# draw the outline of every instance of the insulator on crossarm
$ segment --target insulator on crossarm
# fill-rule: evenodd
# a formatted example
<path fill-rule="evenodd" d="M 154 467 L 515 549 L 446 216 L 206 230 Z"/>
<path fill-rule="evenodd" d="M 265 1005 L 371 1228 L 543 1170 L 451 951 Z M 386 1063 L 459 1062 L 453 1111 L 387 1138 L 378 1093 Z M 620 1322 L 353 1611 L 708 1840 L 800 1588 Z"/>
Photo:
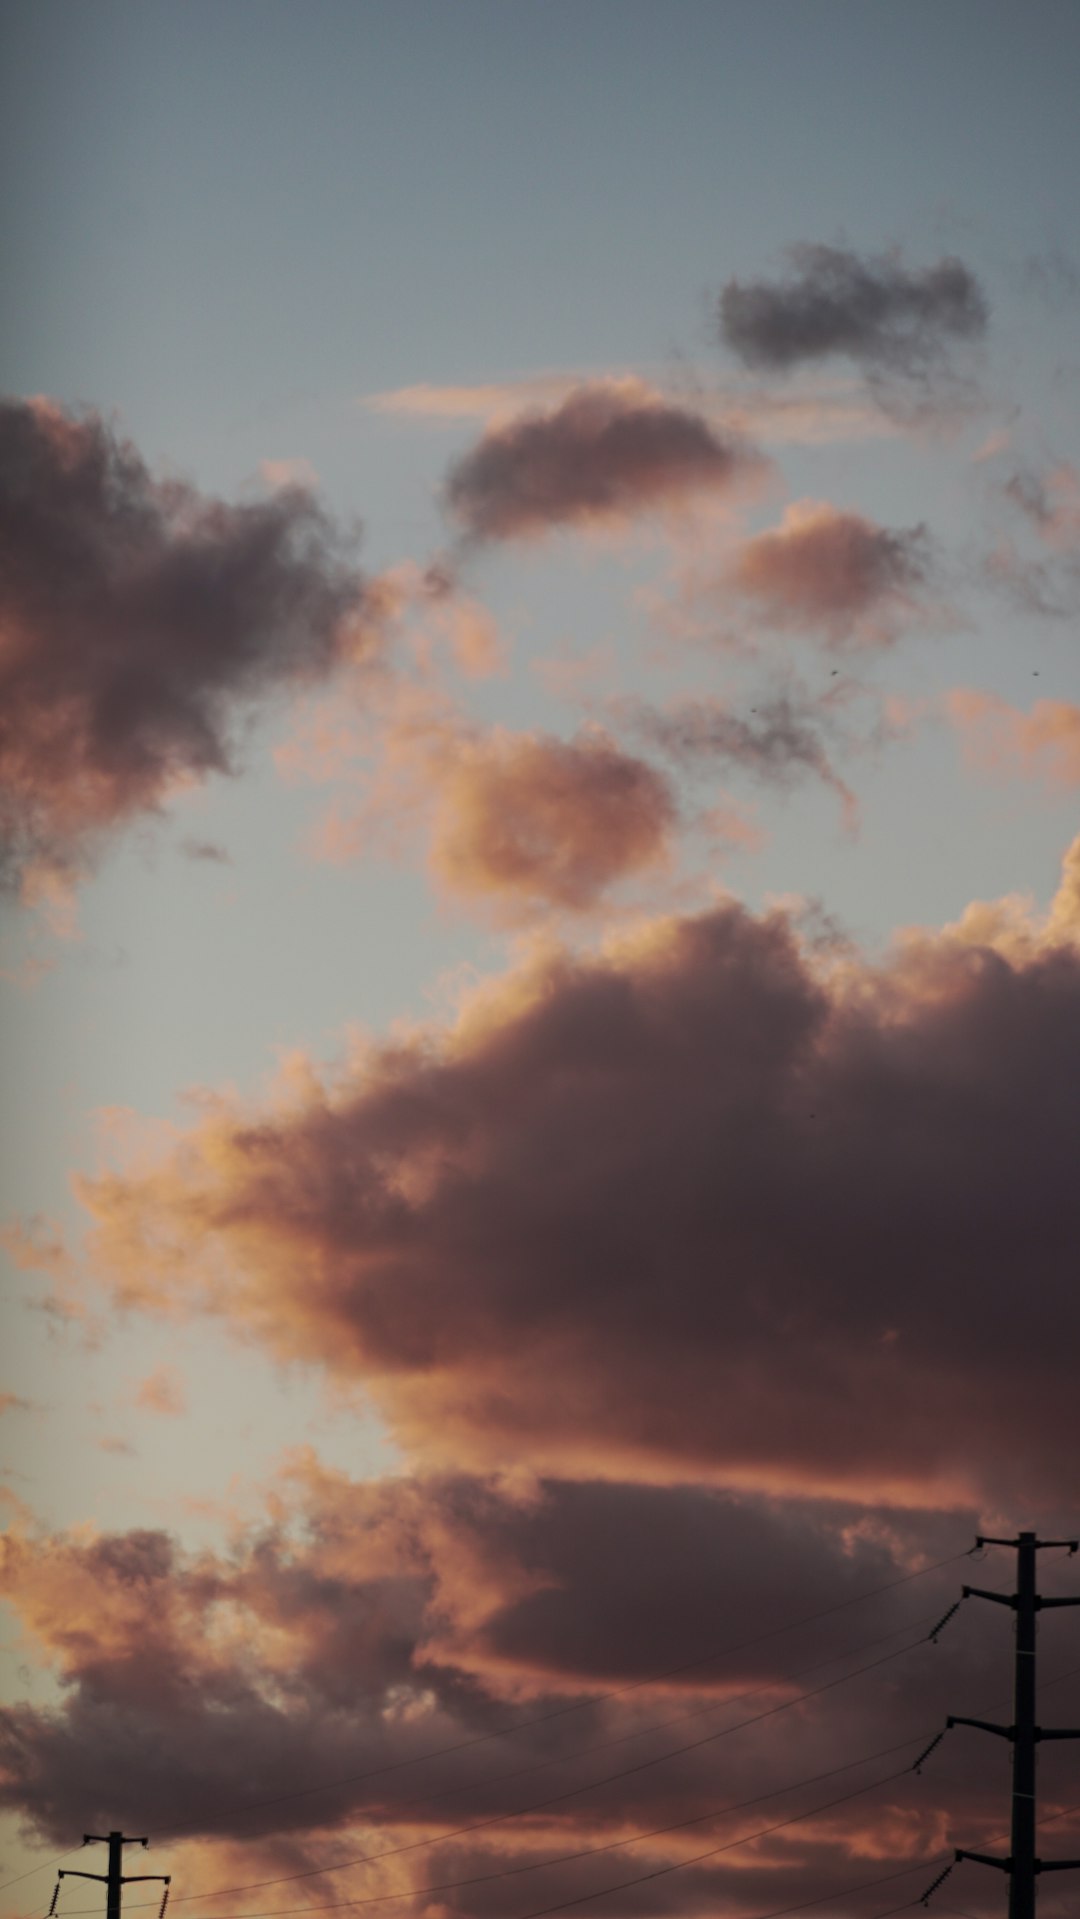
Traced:
<path fill-rule="evenodd" d="M 927 1908 L 929 1900 L 951 1873 L 955 1862 L 953 1862 L 942 1871 L 920 1897 L 918 1903 Z"/>
<path fill-rule="evenodd" d="M 942 1729 L 913 1762 L 911 1769 L 917 1773 L 921 1773 L 923 1764 L 935 1750 L 945 1737 L 945 1729 Z"/>
<path fill-rule="evenodd" d="M 55 1915 L 60 1887 L 60 1882 L 58 1878 L 53 1894 L 51 1902 L 48 1912 L 48 1919 L 52 1919 L 52 1916 Z"/>
<path fill-rule="evenodd" d="M 939 1635 L 958 1611 L 964 1599 L 960 1599 L 954 1603 L 931 1630 L 927 1636 L 929 1642 L 936 1643 Z"/>
<path fill-rule="evenodd" d="M 162 1895 L 159 1911 L 158 1919 L 164 1919 L 165 1913 L 169 1898 L 170 1890 L 170 1884 L 167 1880 Z"/>

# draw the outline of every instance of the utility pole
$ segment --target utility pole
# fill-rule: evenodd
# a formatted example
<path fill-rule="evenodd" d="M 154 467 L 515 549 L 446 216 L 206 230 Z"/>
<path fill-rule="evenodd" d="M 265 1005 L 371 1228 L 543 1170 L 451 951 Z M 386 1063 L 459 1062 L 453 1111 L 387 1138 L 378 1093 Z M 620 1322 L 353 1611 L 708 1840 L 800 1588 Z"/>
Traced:
<path fill-rule="evenodd" d="M 83 1844 L 104 1843 L 108 1845 L 108 1869 L 106 1874 L 96 1874 L 69 1869 L 60 1871 L 57 1877 L 79 1876 L 105 1883 L 107 1890 L 106 1919 L 121 1919 L 121 1889 L 124 1884 L 153 1880 L 163 1881 L 165 1889 L 158 1919 L 163 1919 L 172 1875 L 124 1875 L 122 1869 L 124 1844 L 139 1844 L 146 1849 L 150 1839 L 126 1837 L 119 1831 L 112 1831 L 106 1835 L 83 1835 Z"/>
<path fill-rule="evenodd" d="M 1044 1608 L 1080 1605 L 1080 1596 L 1061 1598 L 1042 1597 L 1036 1590 L 1036 1553 L 1047 1547 L 1067 1547 L 1070 1554 L 1076 1554 L 1080 1541 L 1040 1541 L 1033 1532 L 1023 1532 L 1013 1541 L 979 1536 L 975 1545 L 1001 1545 L 1017 1550 L 1017 1591 L 1011 1595 L 965 1586 L 962 1597 L 974 1596 L 1011 1607 L 1016 1615 L 1014 1714 L 1012 1725 L 1004 1726 L 978 1719 L 950 1715 L 946 1726 L 969 1725 L 1010 1740 L 1013 1747 L 1011 1850 L 1006 1858 L 958 1849 L 955 1860 L 970 1859 L 1001 1869 L 1009 1875 L 1009 1919 L 1034 1919 L 1036 1877 L 1040 1872 L 1080 1868 L 1080 1860 L 1040 1860 L 1036 1855 L 1036 1744 L 1043 1740 L 1080 1738 L 1080 1730 L 1041 1728 L 1035 1722 L 1036 1678 L 1036 1614 Z"/>

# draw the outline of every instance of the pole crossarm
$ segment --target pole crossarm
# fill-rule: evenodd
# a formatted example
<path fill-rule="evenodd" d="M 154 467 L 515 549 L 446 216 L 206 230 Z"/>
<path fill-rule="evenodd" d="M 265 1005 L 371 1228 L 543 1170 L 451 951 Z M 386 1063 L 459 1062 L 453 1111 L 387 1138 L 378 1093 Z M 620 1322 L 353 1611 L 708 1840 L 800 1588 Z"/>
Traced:
<path fill-rule="evenodd" d="M 1007 1873 L 1011 1873 L 1013 1868 L 1012 1857 L 1004 1858 L 964 1849 L 957 1849 L 955 1856 L 957 1863 L 967 1859 L 999 1869 Z"/>
<path fill-rule="evenodd" d="M 150 1844 L 147 1836 L 129 1836 L 116 1829 L 105 1835 L 83 1834 L 83 1844 L 102 1843 L 108 1847 L 108 1871 L 103 1874 L 68 1869 L 60 1871 L 58 1881 L 66 1876 L 82 1877 L 106 1884 L 106 1919 L 121 1919 L 122 1887 L 127 1884 L 155 1881 L 164 1883 L 159 1919 L 163 1919 L 171 1882 L 171 1874 L 139 1874 L 125 1875 L 122 1870 L 124 1845 L 141 1845 L 145 1850 Z"/>
<path fill-rule="evenodd" d="M 1071 1556 L 1080 1548 L 1077 1540 L 1040 1540 L 1034 1531 L 1022 1531 L 1014 1540 L 978 1535 L 975 1548 L 996 1544 L 1016 1551 L 1016 1590 L 1010 1594 L 969 1586 L 963 1586 L 963 1597 L 978 1597 L 1013 1610 L 1015 1621 L 1014 1702 L 1012 1723 L 1007 1726 L 981 1719 L 957 1715 L 948 1717 L 947 1727 L 969 1726 L 1008 1740 L 1012 1746 L 1012 1794 L 1010 1851 L 1006 1858 L 969 1850 L 957 1850 L 956 1860 L 969 1859 L 1005 1872 L 1009 1878 L 1008 1919 L 1035 1919 L 1037 1877 L 1043 1870 L 1066 1870 L 1080 1865 L 1080 1861 L 1041 1861 L 1036 1855 L 1036 1755 L 1039 1741 L 1080 1737 L 1075 1729 L 1040 1728 L 1036 1723 L 1036 1631 L 1038 1614 L 1043 1607 L 1080 1604 L 1080 1596 L 1044 1599 L 1036 1589 L 1038 1550 L 1051 1546 L 1066 1548 Z"/>
<path fill-rule="evenodd" d="M 984 1730 L 1011 1741 L 1015 1739 L 1015 1727 L 1011 1726 L 1007 1727 L 980 1719 L 963 1716 L 950 1715 L 947 1720 L 947 1730 L 959 1725 L 973 1727 Z"/>
<path fill-rule="evenodd" d="M 1024 1534 L 1019 1538 L 1007 1539 L 980 1535 L 976 1536 L 976 1548 L 986 1545 L 998 1545 L 1018 1549 L 1022 1540 L 1031 1544 L 1033 1550 L 1052 1548 L 1067 1548 L 1071 1556 L 1080 1550 L 1080 1540 L 1075 1539 L 1063 1540 L 1037 1540 L 1032 1535 Z"/>

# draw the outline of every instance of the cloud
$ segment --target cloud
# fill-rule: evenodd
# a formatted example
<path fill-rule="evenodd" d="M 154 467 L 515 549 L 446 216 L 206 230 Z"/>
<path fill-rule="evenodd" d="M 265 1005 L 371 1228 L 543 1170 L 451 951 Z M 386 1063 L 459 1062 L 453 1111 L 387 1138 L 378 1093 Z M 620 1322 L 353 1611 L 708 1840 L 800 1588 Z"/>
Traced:
<path fill-rule="evenodd" d="M 595 382 L 578 387 L 552 409 L 532 411 L 488 430 L 477 444 L 451 467 L 443 492 L 447 512 L 466 540 L 487 541 L 534 537 L 557 527 L 589 528 L 619 526 L 638 514 L 677 507 L 705 493 L 729 493 L 738 482 L 761 471 L 762 461 L 741 440 L 712 426 L 703 415 L 614 383 Z"/>
<path fill-rule="evenodd" d="M 820 444 L 880 438 L 897 430 L 851 379 L 826 379 L 816 375 L 781 390 L 758 384 L 730 382 L 719 385 L 695 381 L 692 406 L 720 431 L 777 444 Z M 371 410 L 400 418 L 446 424 L 471 419 L 499 429 L 528 411 L 554 411 L 579 390 L 598 387 L 631 405 L 681 407 L 687 404 L 686 394 L 631 373 L 591 374 L 571 371 L 526 375 L 506 381 L 459 385 L 420 384 L 366 396 L 361 403 Z"/>
<path fill-rule="evenodd" d="M 729 281 L 722 292 L 719 311 L 721 337 L 727 346 L 751 369 L 783 370 L 836 356 L 848 358 L 873 374 L 923 379 L 940 371 L 953 343 L 977 341 L 986 331 L 988 311 L 985 295 L 973 273 L 958 259 L 948 255 L 928 269 L 908 269 L 897 252 L 874 257 L 827 245 L 803 244 L 789 250 L 794 272 L 784 281 Z"/>
<path fill-rule="evenodd" d="M 825 741 L 827 713 L 821 702 L 811 702 L 784 691 L 763 696 L 747 711 L 739 712 L 723 701 L 708 697 L 681 700 L 663 709 L 640 702 L 620 702 L 617 710 L 638 735 L 690 772 L 721 767 L 745 772 L 762 784 L 784 790 L 809 773 L 839 794 L 849 826 L 855 824 L 857 809 L 854 795 L 834 768 Z"/>
<path fill-rule="evenodd" d="M 668 864 L 678 811 L 670 788 L 660 772 L 599 733 L 584 733 L 569 741 L 539 734 L 509 734 L 498 730 L 472 742 L 441 769 L 430 859 L 433 872 L 449 891 L 463 897 L 505 896 L 577 910 L 590 910 L 613 883 Z"/>
<path fill-rule="evenodd" d="M 931 546 L 924 526 L 892 531 L 859 514 L 805 499 L 787 507 L 780 527 L 752 538 L 739 548 L 725 576 L 727 583 L 751 602 L 769 625 L 783 629 L 818 629 L 831 646 L 881 647 L 893 642 L 904 625 L 926 621 L 929 611 L 925 595 L 931 571 Z"/>
<path fill-rule="evenodd" d="M 1007 777 L 1043 780 L 1052 790 L 1067 791 L 1080 787 L 1080 705 L 1048 699 L 1036 701 L 1027 714 L 997 696 L 971 688 L 956 688 L 946 696 L 946 712 L 961 735 L 968 758 L 976 766 Z"/>
<path fill-rule="evenodd" d="M 0 873 L 9 883 L 68 880 L 85 866 L 105 840 L 138 816 L 159 811 L 177 789 L 234 767 L 236 726 L 257 703 L 282 688 L 311 684 L 373 645 L 365 589 L 349 542 L 337 531 L 310 492 L 287 486 L 266 500 L 233 506 L 201 494 L 187 482 L 153 477 L 135 448 L 95 412 L 66 413 L 45 400 L 0 404 L 0 478 L 5 520 L 0 611 L 7 638 L 0 679 Z"/>
<path fill-rule="evenodd" d="M 990 554 L 986 566 L 987 578 L 1026 613 L 1053 618 L 1071 618 L 1080 606 L 1080 473 L 1070 462 L 1060 462 L 1040 472 L 1030 468 L 1017 469 L 1001 489 L 1001 497 L 1015 518 L 1019 517 L 1027 534 L 1036 536 L 1038 545 L 1034 553 L 1018 546 L 1010 531 L 1003 534 Z"/>
<path fill-rule="evenodd" d="M 1072 1482 L 1075 1389 L 1068 1360 L 1080 1328 L 1071 1252 L 1080 1223 L 1070 1150 L 1080 1081 L 1080 906 L 1072 854 L 1056 904 L 1043 922 L 1017 901 L 971 907 L 953 928 L 906 936 L 880 965 L 800 937 L 780 909 L 755 917 L 729 901 L 695 917 L 655 922 L 592 955 L 544 950 L 465 1003 L 457 1023 L 372 1049 L 278 1105 L 215 1104 L 157 1167 L 81 1183 L 97 1227 L 93 1259 L 118 1302 L 152 1311 L 215 1314 L 277 1355 L 365 1385 L 400 1445 L 417 1460 L 479 1466 L 521 1461 L 537 1472 L 715 1483 L 881 1501 L 1051 1500 Z M 1015 1312 L 1016 1272 L 1024 1272 L 1024 1315 Z"/>
<path fill-rule="evenodd" d="M 19 1517 L 0 1546 L 0 1591 L 61 1686 L 54 1707 L 15 1706 L 0 1721 L 1 1797 L 53 1841 L 108 1810 L 128 1827 L 254 1840 L 264 1877 L 267 1831 L 315 1834 L 315 1860 L 423 1844 L 484 1819 L 497 1824 L 444 1859 L 409 1859 L 404 1879 L 375 1877 L 379 1891 L 468 1873 L 470 1848 L 481 1847 L 480 1870 L 698 1817 L 911 1736 L 942 1717 L 941 1669 L 924 1653 L 905 1661 L 906 1694 L 863 1682 L 774 1717 L 802 1692 L 859 1664 L 862 1647 L 897 1649 L 932 1621 L 956 1591 L 957 1568 L 864 1599 L 964 1544 L 975 1515 L 885 1514 L 865 1529 L 851 1509 L 728 1498 L 697 1488 L 544 1480 L 522 1489 L 462 1474 L 352 1481 L 302 1455 L 268 1501 L 272 1516 L 219 1551 L 188 1552 L 160 1530 L 49 1532 Z M 992 1676 L 992 1636 L 972 1630 L 950 1669 L 951 1700 Z M 841 1854 L 861 1836 L 859 1816 L 836 1830 Z M 685 1842 L 669 1837 L 656 1848 L 661 1859 L 679 1859 Z M 724 1734 L 771 1708 L 773 1721 Z M 779 1863 L 784 1874 L 806 1870 L 801 1854 Z M 351 1848 L 326 1842 L 352 1830 Z M 414 1762 L 445 1747 L 439 1763 Z M 528 1822 L 505 1817 L 534 1806 Z"/>
<path fill-rule="evenodd" d="M 409 690 L 396 695 L 373 747 L 375 763 L 363 800 L 351 806 L 339 801 L 316 829 L 311 846 L 316 857 L 343 863 L 380 850 L 400 856 L 417 836 L 426 837 L 428 869 L 440 890 L 461 901 L 484 904 L 515 916 L 539 906 L 589 912 L 618 882 L 663 870 L 672 858 L 679 809 L 671 785 L 659 770 L 617 745 L 599 726 L 585 727 L 567 741 L 549 734 L 472 725 L 444 702 Z"/>
<path fill-rule="evenodd" d="M 141 1408 L 163 1416 L 180 1416 L 186 1409 L 186 1395 L 182 1378 L 175 1366 L 163 1364 L 156 1368 L 139 1383 L 135 1393 L 135 1404 Z"/>
<path fill-rule="evenodd" d="M 185 857 L 193 862 L 217 864 L 231 864 L 231 858 L 227 851 L 216 842 L 186 837 L 180 843 L 180 850 Z"/>

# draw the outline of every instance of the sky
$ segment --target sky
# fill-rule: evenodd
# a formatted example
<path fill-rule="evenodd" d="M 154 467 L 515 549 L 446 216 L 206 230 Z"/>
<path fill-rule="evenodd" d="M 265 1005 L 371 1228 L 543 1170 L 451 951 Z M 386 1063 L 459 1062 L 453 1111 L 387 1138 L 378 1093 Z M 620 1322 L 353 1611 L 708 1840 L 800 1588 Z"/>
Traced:
<path fill-rule="evenodd" d="M 1077 1532 L 1075 1143 L 1080 1115 L 1080 243 L 1076 212 L 1079 16 L 1071 0 L 917 0 L 901 10 L 840 0 L 404 0 L 18 2 L 0 7 L 0 249 L 7 268 L 0 396 L 0 1241 L 4 1287 L 0 1590 L 0 1874 L 3 1919 L 98 1912 L 83 1832 L 146 1834 L 172 1903 L 220 1919 L 332 1910 L 516 1919 L 570 1909 L 616 1919 L 882 1918 L 913 1905 L 959 1847 L 1007 1847 L 1006 1746 L 957 1728 L 913 1771 L 949 1713 L 1008 1718 L 1012 1642 L 1004 1609 L 972 1600 L 929 1642 L 966 1581 L 1011 1591 L 1012 1557 L 975 1537 Z M 1078 1615 L 1062 1608 L 1039 1623 L 1045 1724 L 1080 1723 Z M 1055 1741 L 1038 1772 L 1043 1856 L 1080 1856 L 1080 1765 Z M 1005 1880 L 965 1863 L 931 1907 L 991 1919 Z M 1046 1594 L 1080 1594 L 1079 1563 L 1055 1547 L 1039 1563 Z M 1069 1909 L 1066 1873 L 1041 1882 L 1047 1919 Z M 124 1912 L 159 1906 L 155 1884 L 128 1890 Z"/>

